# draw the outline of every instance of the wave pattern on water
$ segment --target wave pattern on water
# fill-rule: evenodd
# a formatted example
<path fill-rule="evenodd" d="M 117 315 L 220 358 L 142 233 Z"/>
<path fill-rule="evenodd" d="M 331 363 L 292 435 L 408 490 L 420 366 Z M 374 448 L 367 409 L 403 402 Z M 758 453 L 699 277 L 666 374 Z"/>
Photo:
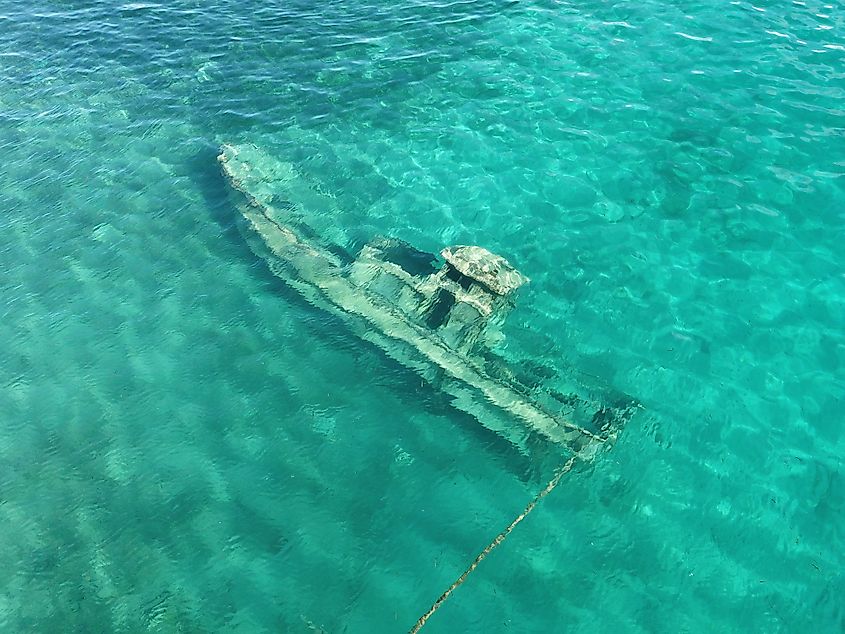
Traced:
<path fill-rule="evenodd" d="M 502 354 L 561 382 L 592 380 L 636 396 L 648 410 L 602 461 L 570 476 L 426 625 L 431 631 L 836 631 L 845 627 L 842 436 L 838 416 L 845 387 L 845 280 L 843 264 L 845 22 L 835 6 L 816 1 L 770 4 L 522 2 L 272 3 L 43 2 L 26 6 L 0 0 L 0 342 L 0 570 L 0 625 L 7 631 L 399 631 L 407 629 L 477 552 L 523 507 L 543 474 L 413 375 L 357 341 L 279 282 L 245 246 L 214 157 L 221 142 L 253 142 L 294 163 L 318 188 L 336 197 L 339 214 L 307 217 L 320 234 L 350 250 L 376 234 L 395 235 L 433 252 L 446 244 L 477 243 L 504 254 L 532 279 L 509 322 Z"/>

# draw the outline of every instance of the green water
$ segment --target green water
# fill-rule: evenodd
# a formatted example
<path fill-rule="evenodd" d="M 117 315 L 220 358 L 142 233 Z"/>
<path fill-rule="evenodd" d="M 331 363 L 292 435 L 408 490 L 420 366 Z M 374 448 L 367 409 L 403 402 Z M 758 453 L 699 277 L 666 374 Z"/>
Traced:
<path fill-rule="evenodd" d="M 548 475 L 404 369 L 285 287 L 249 249 L 236 226 L 237 213 L 214 159 L 221 142 L 253 142 L 291 163 L 338 202 L 339 214 L 309 218 L 321 235 L 351 250 L 376 234 L 395 235 L 432 252 L 454 243 L 480 244 L 506 256 L 531 278 L 506 328 L 506 353 L 570 377 L 589 377 L 635 397 L 646 407 L 602 459 L 571 474 L 427 623 L 424 632 L 836 632 L 845 630 L 845 442 L 841 428 L 845 363 L 845 21 L 842 3 L 566 2 L 311 2 L 25 3 L 0 0 L 0 575 L 0 630 L 12 632 L 405 632 L 485 545 L 520 511 Z"/>

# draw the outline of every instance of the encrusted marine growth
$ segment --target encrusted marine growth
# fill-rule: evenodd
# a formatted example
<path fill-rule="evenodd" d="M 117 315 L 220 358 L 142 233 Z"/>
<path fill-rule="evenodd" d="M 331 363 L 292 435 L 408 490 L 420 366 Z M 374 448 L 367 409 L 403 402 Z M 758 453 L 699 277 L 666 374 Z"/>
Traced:
<path fill-rule="evenodd" d="M 218 158 L 229 183 L 246 197 L 240 208 L 246 222 L 248 241 L 256 252 L 265 258 L 273 272 L 315 305 L 340 317 L 355 334 L 381 348 L 387 355 L 413 370 L 451 397 L 454 406 L 475 416 L 480 422 L 526 451 L 537 434 L 583 457 L 611 439 L 628 414 L 630 402 L 612 407 L 595 407 L 578 396 L 533 390 L 516 378 L 516 374 L 489 354 L 489 342 L 500 338 L 498 330 L 513 305 L 515 291 L 529 280 L 505 259 L 479 246 L 450 246 L 441 251 L 443 262 L 438 269 L 436 256 L 395 238 L 375 237 L 363 247 L 352 262 L 345 262 L 302 221 L 303 210 L 326 212 L 336 209 L 334 199 L 311 187 L 292 165 L 275 159 L 253 145 L 224 145 Z"/>
<path fill-rule="evenodd" d="M 449 265 L 461 275 L 485 286 L 494 293 L 501 296 L 506 296 L 528 282 L 528 278 L 515 269 L 506 259 L 478 246 L 454 246 L 442 249 L 441 254 Z"/>

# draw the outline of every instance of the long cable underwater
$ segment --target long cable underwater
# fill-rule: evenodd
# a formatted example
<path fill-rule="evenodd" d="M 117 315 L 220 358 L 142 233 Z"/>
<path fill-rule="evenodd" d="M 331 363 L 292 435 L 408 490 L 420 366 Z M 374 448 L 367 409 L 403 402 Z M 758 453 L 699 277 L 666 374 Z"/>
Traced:
<path fill-rule="evenodd" d="M 519 515 L 484 548 L 470 565 L 432 605 L 426 613 L 421 616 L 410 630 L 408 634 L 417 634 L 428 620 L 448 598 L 454 590 L 458 588 L 478 566 L 496 547 L 500 545 L 515 527 L 535 508 L 539 501 L 551 492 L 558 484 L 564 475 L 573 469 L 578 456 L 572 456 L 558 469 L 554 476 L 548 483 L 545 488 L 538 492 Z"/>

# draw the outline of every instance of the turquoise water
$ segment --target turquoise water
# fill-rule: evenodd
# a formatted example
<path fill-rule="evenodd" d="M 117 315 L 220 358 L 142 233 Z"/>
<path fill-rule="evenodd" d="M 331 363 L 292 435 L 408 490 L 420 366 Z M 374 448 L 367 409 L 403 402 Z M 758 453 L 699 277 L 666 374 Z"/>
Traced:
<path fill-rule="evenodd" d="M 0 3 L 0 387 L 0 629 L 11 632 L 404 632 L 541 486 L 548 474 L 450 405 L 444 397 L 287 289 L 248 248 L 214 157 L 221 142 L 253 142 L 287 160 L 339 203 L 337 216 L 309 218 L 322 234 L 350 250 L 376 234 L 396 235 L 430 251 L 455 243 L 478 243 L 506 256 L 531 278 L 506 328 L 507 353 L 570 376 L 592 377 L 640 400 L 645 408 L 602 459 L 572 473 L 434 615 L 423 632 L 838 632 L 845 628 L 845 441 L 841 430 L 845 361 L 845 22 L 842 3 L 472 2 L 323 3 L 177 2 Z"/>

